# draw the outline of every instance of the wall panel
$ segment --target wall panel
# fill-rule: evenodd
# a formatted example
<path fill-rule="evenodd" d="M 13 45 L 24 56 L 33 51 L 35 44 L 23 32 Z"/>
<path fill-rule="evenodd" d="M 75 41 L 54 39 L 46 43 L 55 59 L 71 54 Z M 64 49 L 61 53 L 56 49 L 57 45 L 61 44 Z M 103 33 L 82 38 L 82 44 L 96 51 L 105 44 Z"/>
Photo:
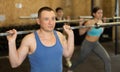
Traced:
<path fill-rule="evenodd" d="M 61 7 L 65 10 L 64 11 L 65 16 L 69 15 L 70 16 L 73 18 L 77 18 L 79 16 L 86 16 L 91 15 L 91 0 L 0 0 L 0 16 L 3 15 L 1 16 L 5 16 L 5 21 L 0 21 L 0 26 L 18 25 L 34 24 L 36 23 L 35 20 L 27 19 L 19 19 L 19 16 L 31 16 L 29 15 L 37 13 L 38 9 L 44 6 L 49 6 L 53 8 L 54 10 L 57 7 Z M 109 17 L 115 16 L 114 15 L 114 8 L 115 8 L 114 6 L 115 0 L 94 0 L 95 3 L 93 3 L 97 6 L 99 6 L 103 8 L 104 12 L 104 16 Z M 22 8 L 17 8 L 14 6 L 18 3 L 21 3 L 22 4 Z"/>

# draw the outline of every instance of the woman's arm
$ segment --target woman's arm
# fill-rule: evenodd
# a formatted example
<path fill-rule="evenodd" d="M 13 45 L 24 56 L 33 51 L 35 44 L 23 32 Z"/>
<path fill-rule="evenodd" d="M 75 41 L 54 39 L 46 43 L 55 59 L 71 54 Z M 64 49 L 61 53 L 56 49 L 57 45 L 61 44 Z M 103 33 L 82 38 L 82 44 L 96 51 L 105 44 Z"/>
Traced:
<path fill-rule="evenodd" d="M 79 28 L 79 35 L 84 35 L 86 33 L 89 28 Z M 84 21 L 86 22 L 80 21 L 79 24 L 79 26 L 85 26 L 89 24 L 89 21 Z"/>

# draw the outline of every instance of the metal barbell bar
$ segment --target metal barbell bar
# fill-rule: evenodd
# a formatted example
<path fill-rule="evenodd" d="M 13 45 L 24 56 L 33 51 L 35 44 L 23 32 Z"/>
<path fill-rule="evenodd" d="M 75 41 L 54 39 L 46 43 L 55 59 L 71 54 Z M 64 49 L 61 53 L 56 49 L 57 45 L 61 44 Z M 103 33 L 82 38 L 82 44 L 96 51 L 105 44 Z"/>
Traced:
<path fill-rule="evenodd" d="M 0 57 L 0 59 L 10 58 L 8 57 L 10 56 L 4 56 Z"/>
<path fill-rule="evenodd" d="M 86 19 L 92 19 L 94 17 L 92 16 L 79 16 L 79 18 Z M 112 17 L 110 18 L 104 18 L 108 20 L 111 19 L 120 19 L 120 17 Z M 102 19 L 104 19 L 103 17 Z"/>
<path fill-rule="evenodd" d="M 88 19 L 90 19 L 94 17 L 92 16 L 79 16 L 79 18 Z"/>
<path fill-rule="evenodd" d="M 58 20 L 60 21 L 56 21 L 56 23 L 60 23 L 69 22 L 79 22 L 81 20 Z M 18 18 L 23 19 L 36 19 L 37 17 L 25 16 L 21 16 Z"/>
<path fill-rule="evenodd" d="M 25 34 L 30 33 L 36 31 L 34 30 L 28 30 L 26 31 L 19 31 L 17 32 L 18 36 L 20 34 Z M 0 36 L 5 36 L 10 35 L 10 34 L 6 32 L 7 33 L 0 33 Z"/>
<path fill-rule="evenodd" d="M 66 23 L 64 22 L 68 23 L 71 23 L 80 22 L 80 19 L 75 19 L 77 20 L 60 20 L 55 22 L 58 23 Z M 105 18 L 106 20 L 110 20 L 111 19 L 115 20 L 116 19 L 120 19 L 120 17 L 114 17 L 112 18 Z M 83 21 L 86 21 L 90 19 L 91 18 L 83 18 Z M 103 18 L 103 19 L 104 19 L 104 18 Z"/>
<path fill-rule="evenodd" d="M 80 22 L 80 20 L 78 19 L 74 20 L 60 20 L 55 22 L 58 23 L 65 23 L 63 22 L 71 23 L 76 22 Z M 25 16 L 21 16 L 18 18 L 23 19 L 36 19 L 38 17 Z M 86 21 L 87 20 L 92 18 L 92 16 L 79 16 L 82 18 Z M 109 18 L 105 18 L 106 20 L 113 19 L 120 19 L 120 17 L 113 17 Z M 104 19 L 104 18 L 103 17 L 103 19 Z"/>
<path fill-rule="evenodd" d="M 81 28 L 94 27 L 102 27 L 111 26 L 115 26 L 120 25 L 120 22 L 112 22 L 110 23 L 98 23 L 94 25 L 81 26 L 75 26 L 70 28 L 73 29 L 77 29 Z M 20 34 L 25 34 L 30 33 L 36 31 L 34 30 L 28 30 L 26 31 L 19 31 L 17 32 L 18 36 Z M 6 32 L 7 33 L 0 33 L 0 36 L 5 36 L 10 35 L 10 34 Z M 58 30 L 63 30 L 63 28 L 55 28 Z"/>
<path fill-rule="evenodd" d="M 70 28 L 72 29 L 76 29 L 83 28 L 96 27 L 96 28 L 103 27 L 112 26 L 116 26 L 120 25 L 120 22 L 113 22 L 109 23 L 98 23 L 93 25 L 81 26 L 74 26 Z M 55 28 L 58 30 L 63 30 L 63 28 Z"/>
<path fill-rule="evenodd" d="M 57 23 L 71 23 L 80 22 L 80 20 L 78 19 L 74 20 L 61 20 L 55 22 Z"/>

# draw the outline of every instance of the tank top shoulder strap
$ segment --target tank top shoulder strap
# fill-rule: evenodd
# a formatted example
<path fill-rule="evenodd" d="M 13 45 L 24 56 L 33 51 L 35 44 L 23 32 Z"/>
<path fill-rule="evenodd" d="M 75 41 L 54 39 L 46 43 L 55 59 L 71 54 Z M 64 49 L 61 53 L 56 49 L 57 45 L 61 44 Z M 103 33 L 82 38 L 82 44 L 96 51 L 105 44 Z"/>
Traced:
<path fill-rule="evenodd" d="M 58 31 L 54 30 L 54 34 L 57 40 L 59 40 L 59 38 L 57 34 L 57 32 Z"/>
<path fill-rule="evenodd" d="M 34 33 L 36 41 L 38 42 L 39 40 L 39 38 L 36 30 Z"/>

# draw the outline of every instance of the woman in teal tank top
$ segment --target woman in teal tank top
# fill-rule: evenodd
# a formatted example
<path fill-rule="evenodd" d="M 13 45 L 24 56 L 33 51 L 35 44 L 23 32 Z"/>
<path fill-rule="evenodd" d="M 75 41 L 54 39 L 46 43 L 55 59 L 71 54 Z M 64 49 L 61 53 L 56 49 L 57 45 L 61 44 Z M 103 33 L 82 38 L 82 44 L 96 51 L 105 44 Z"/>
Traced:
<path fill-rule="evenodd" d="M 111 66 L 110 59 L 111 61 L 110 57 L 107 52 L 104 48 L 99 42 L 99 38 L 101 34 L 102 34 L 104 29 L 102 28 L 96 28 L 93 27 L 89 28 L 83 28 L 79 29 L 79 34 L 82 35 L 86 33 L 85 39 L 84 40 L 81 46 L 80 55 L 79 59 L 77 61 L 73 62 L 73 63 L 72 67 L 67 71 L 69 72 L 73 72 L 74 69 L 85 60 L 88 55 L 89 57 L 89 53 L 94 52 L 104 63 L 105 72 L 111 72 Z M 93 11 L 92 16 L 93 14 L 93 19 L 87 21 L 84 25 L 90 25 L 98 23 L 102 23 L 103 21 L 102 22 L 103 10 L 101 8 L 97 7 L 94 7 L 92 13 Z M 80 27 L 83 23 L 84 22 L 80 22 Z M 83 20 L 81 19 L 80 19 L 81 21 Z"/>

